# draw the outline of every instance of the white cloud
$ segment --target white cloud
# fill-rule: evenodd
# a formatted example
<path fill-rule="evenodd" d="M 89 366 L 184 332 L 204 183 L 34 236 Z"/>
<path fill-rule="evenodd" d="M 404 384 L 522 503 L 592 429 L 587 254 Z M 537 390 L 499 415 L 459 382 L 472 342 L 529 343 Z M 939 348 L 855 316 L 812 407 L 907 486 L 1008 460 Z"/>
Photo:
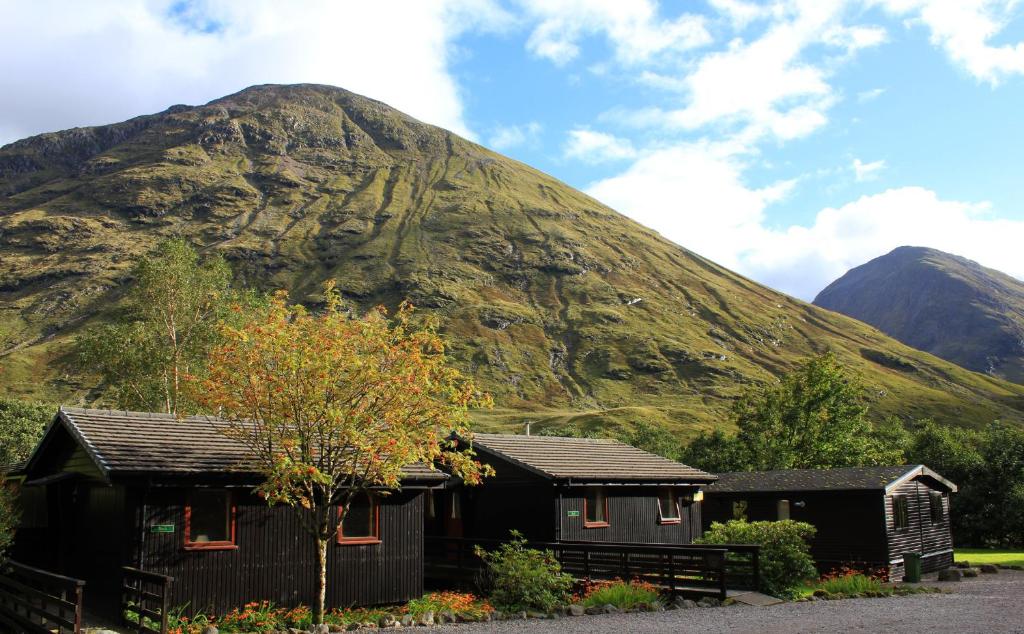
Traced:
<path fill-rule="evenodd" d="M 684 67 L 679 76 L 647 70 L 639 76 L 639 81 L 649 86 L 682 93 L 685 100 L 683 107 L 675 109 L 647 108 L 638 116 L 626 117 L 633 122 L 642 121 L 664 128 L 680 131 L 694 131 L 713 126 L 732 131 L 751 143 L 767 138 L 784 141 L 805 136 L 827 124 L 827 114 L 838 98 L 829 81 L 834 67 L 863 49 L 885 42 L 886 32 L 879 27 L 867 25 L 845 26 L 846 2 L 797 1 L 772 5 L 769 24 L 761 35 L 750 41 L 735 39 L 724 49 L 703 56 L 690 67 Z"/>
<path fill-rule="evenodd" d="M 879 160 L 866 163 L 862 162 L 859 158 L 855 158 L 852 163 L 852 168 L 854 171 L 856 181 L 863 182 L 877 178 L 879 172 L 887 166 L 885 160 Z"/>
<path fill-rule="evenodd" d="M 826 208 L 818 213 L 813 224 L 808 227 L 795 226 L 780 232 L 766 231 L 759 243 L 752 245 L 742 256 L 742 271 L 768 284 L 805 299 L 811 299 L 819 290 L 851 268 L 903 245 L 928 246 L 969 258 L 1024 280 L 1024 261 L 1019 256 L 1019 245 L 1024 243 L 1024 222 L 992 218 L 987 215 L 989 204 L 942 200 L 935 192 L 919 187 L 903 187 L 860 198 L 837 208 Z"/>
<path fill-rule="evenodd" d="M 735 148 L 728 145 L 702 142 L 659 150 L 642 156 L 622 174 L 595 183 L 586 190 L 589 194 L 676 242 L 692 249 L 727 267 L 738 269 L 742 263 L 742 244 L 756 244 L 762 231 L 766 206 L 784 198 L 794 184 L 785 180 L 759 189 L 748 188 L 742 181 L 743 163 Z"/>
<path fill-rule="evenodd" d="M 496 150 L 503 151 L 524 145 L 533 145 L 538 142 L 542 127 L 540 123 L 534 121 L 523 125 L 500 126 L 495 129 L 488 140 L 488 145 Z"/>
<path fill-rule="evenodd" d="M 851 268 L 903 245 L 928 246 L 966 257 L 1024 280 L 1024 259 L 1020 258 L 1020 244 L 1024 244 L 1024 222 L 990 218 L 988 204 L 943 200 L 935 192 L 919 187 L 893 188 L 818 212 L 810 225 L 775 229 L 768 223 L 766 211 L 772 204 L 785 199 L 795 182 L 783 180 L 761 188 L 750 187 L 743 179 L 745 164 L 732 148 L 714 144 L 703 143 L 673 148 L 645 155 L 621 175 L 596 182 L 587 191 L 594 197 L 663 234 L 667 238 L 762 283 L 808 301 L 825 286 Z"/>
<path fill-rule="evenodd" d="M 608 39 L 615 51 L 615 58 L 622 63 L 631 64 L 647 61 L 661 53 L 677 53 L 705 45 L 712 41 L 702 16 L 685 14 L 673 19 L 663 19 L 658 15 L 659 5 L 653 0 L 519 0 L 529 19 L 537 22 L 527 41 L 527 48 L 531 53 L 560 65 L 566 64 L 580 56 L 580 41 L 589 36 L 602 35 Z"/>
<path fill-rule="evenodd" d="M 503 28 L 509 17 L 488 0 L 462 0 L 455 2 L 401 2 L 339 3 L 323 0 L 283 3 L 268 0 L 252 0 L 242 3 L 219 0 L 198 1 L 182 8 L 169 0 L 98 0 L 90 3 L 0 0 L 0 56 L 8 62 L 0 76 L 0 143 L 43 131 L 118 121 L 139 114 L 158 111 L 176 103 L 203 103 L 253 84 L 311 82 L 337 85 L 384 101 L 420 119 L 469 135 L 458 87 L 447 69 L 454 38 L 467 29 Z"/>
<path fill-rule="evenodd" d="M 990 42 L 1003 32 L 1013 19 L 1019 18 L 1019 0 L 876 0 L 892 13 L 911 17 L 909 24 L 922 24 L 929 29 L 931 42 L 944 49 L 951 59 L 977 79 L 995 85 L 1008 76 L 1024 74 L 1024 41 L 1011 44 L 994 45 Z"/>
<path fill-rule="evenodd" d="M 710 5 L 729 20 L 734 29 L 741 30 L 756 21 L 769 17 L 779 10 L 779 5 L 759 4 L 742 0 L 709 0 Z"/>
<path fill-rule="evenodd" d="M 630 159 L 636 157 L 636 152 L 630 140 L 617 137 L 607 133 L 578 128 L 569 132 L 564 154 L 568 158 L 572 158 L 591 163 L 597 163 Z"/>
<path fill-rule="evenodd" d="M 857 101 L 862 104 L 872 101 L 878 98 L 887 91 L 883 88 L 877 88 L 859 92 L 857 95 Z"/>

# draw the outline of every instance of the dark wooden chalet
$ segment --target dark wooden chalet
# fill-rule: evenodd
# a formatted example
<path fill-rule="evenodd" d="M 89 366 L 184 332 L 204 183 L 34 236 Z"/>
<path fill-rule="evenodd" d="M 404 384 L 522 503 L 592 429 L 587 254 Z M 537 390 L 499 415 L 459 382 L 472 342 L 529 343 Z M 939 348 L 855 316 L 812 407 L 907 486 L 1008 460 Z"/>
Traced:
<path fill-rule="evenodd" d="M 198 417 L 177 420 L 169 415 L 61 408 L 24 470 L 28 524 L 18 531 L 12 560 L 87 581 L 86 607 L 108 611 L 117 599 L 124 565 L 173 577 L 171 606 L 189 604 L 192 609 L 228 610 L 254 600 L 269 599 L 282 606 L 314 603 L 317 554 L 290 507 L 271 507 L 251 493 L 260 476 L 242 468 L 245 453 L 239 443 L 218 432 L 224 421 Z M 442 485 L 448 476 L 421 465 L 410 465 L 400 491 L 377 492 L 358 501 L 346 519 L 329 554 L 329 606 L 400 602 L 423 595 L 424 491 Z"/>
<path fill-rule="evenodd" d="M 791 519 L 810 523 L 818 529 L 810 550 L 822 572 L 846 564 L 889 570 L 892 579 L 901 579 L 904 573 L 904 553 L 916 553 L 922 556 L 922 569 L 926 572 L 946 568 L 953 563 L 953 549 L 949 512 L 949 495 L 957 490 L 956 486 L 923 465 L 907 466 L 894 466 L 842 468 L 823 470 L 790 470 L 724 473 L 716 483 L 706 489 L 704 508 L 704 525 L 744 517 L 751 521 Z"/>
<path fill-rule="evenodd" d="M 454 477 L 443 491 L 431 491 L 427 501 L 427 534 L 432 536 L 507 539 L 511 528 L 521 531 L 528 539 L 543 542 L 577 541 L 658 544 L 689 544 L 701 533 L 700 488 L 714 481 L 715 476 L 613 440 L 518 435 L 474 434 L 473 445 L 479 460 L 494 467 L 496 475 L 473 487 L 464 487 Z"/>

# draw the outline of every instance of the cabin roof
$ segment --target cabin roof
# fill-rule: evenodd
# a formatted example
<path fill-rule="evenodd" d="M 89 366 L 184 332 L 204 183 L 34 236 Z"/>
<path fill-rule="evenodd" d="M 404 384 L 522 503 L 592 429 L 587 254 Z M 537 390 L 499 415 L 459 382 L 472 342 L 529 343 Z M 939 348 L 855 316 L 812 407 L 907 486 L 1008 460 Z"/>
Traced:
<path fill-rule="evenodd" d="M 901 465 L 897 466 L 877 466 L 824 469 L 805 469 L 720 473 L 718 481 L 707 489 L 707 494 L 805 491 L 889 491 L 905 481 L 919 477 L 932 481 L 940 488 L 953 492 L 958 489 L 955 485 L 924 465 Z"/>
<path fill-rule="evenodd" d="M 194 416 L 180 419 L 168 414 L 76 408 L 61 408 L 30 459 L 26 470 L 30 473 L 44 451 L 48 439 L 60 428 L 65 429 L 85 451 L 106 480 L 113 476 L 137 476 L 155 474 L 178 476 L 222 474 L 255 475 L 245 464 L 247 453 L 242 443 L 223 434 L 228 422 L 214 417 Z M 405 468 L 405 479 L 445 481 L 447 475 L 421 464 L 413 464 Z"/>
<path fill-rule="evenodd" d="M 612 482 L 686 482 L 705 483 L 715 481 L 715 476 L 700 470 L 636 448 L 616 440 L 602 439 L 475 433 L 471 442 L 475 449 L 494 454 L 546 479 Z"/>

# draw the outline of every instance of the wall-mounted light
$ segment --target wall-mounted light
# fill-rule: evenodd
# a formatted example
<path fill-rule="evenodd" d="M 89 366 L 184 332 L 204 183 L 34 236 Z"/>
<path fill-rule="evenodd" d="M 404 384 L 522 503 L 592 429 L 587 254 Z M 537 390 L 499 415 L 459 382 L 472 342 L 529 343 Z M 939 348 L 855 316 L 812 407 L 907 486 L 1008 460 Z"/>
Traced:
<path fill-rule="evenodd" d="M 798 508 L 803 508 L 807 505 L 805 501 L 796 501 L 795 503 L 794 501 L 794 506 Z"/>

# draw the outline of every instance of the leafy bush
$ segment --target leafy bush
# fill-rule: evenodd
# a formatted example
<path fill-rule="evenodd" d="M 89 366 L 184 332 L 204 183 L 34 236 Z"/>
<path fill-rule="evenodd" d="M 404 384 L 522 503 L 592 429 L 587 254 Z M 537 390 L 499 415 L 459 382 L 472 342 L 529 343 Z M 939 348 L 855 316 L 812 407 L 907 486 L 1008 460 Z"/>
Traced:
<path fill-rule="evenodd" d="M 577 601 L 587 607 L 611 604 L 620 609 L 630 609 L 649 604 L 659 601 L 660 593 L 654 585 L 640 580 L 635 580 L 627 582 L 618 579 L 610 581 L 597 581 L 585 583 L 584 588 Z"/>
<path fill-rule="evenodd" d="M 697 543 L 706 544 L 760 544 L 760 569 L 761 589 L 765 592 L 779 597 L 788 598 L 795 596 L 797 587 L 807 580 L 816 576 L 816 568 L 809 552 L 809 541 L 817 531 L 811 524 L 789 520 L 770 522 L 749 522 L 742 520 L 733 520 L 726 523 L 715 522 Z"/>
<path fill-rule="evenodd" d="M 526 539 L 517 531 L 511 531 L 511 540 L 501 545 L 497 550 L 489 552 L 477 547 L 475 552 L 487 564 L 487 580 L 491 588 L 491 602 L 502 611 L 534 610 L 548 612 L 568 599 L 573 581 L 571 576 L 562 572 L 561 567 L 551 551 L 542 551 L 526 547 Z"/>

